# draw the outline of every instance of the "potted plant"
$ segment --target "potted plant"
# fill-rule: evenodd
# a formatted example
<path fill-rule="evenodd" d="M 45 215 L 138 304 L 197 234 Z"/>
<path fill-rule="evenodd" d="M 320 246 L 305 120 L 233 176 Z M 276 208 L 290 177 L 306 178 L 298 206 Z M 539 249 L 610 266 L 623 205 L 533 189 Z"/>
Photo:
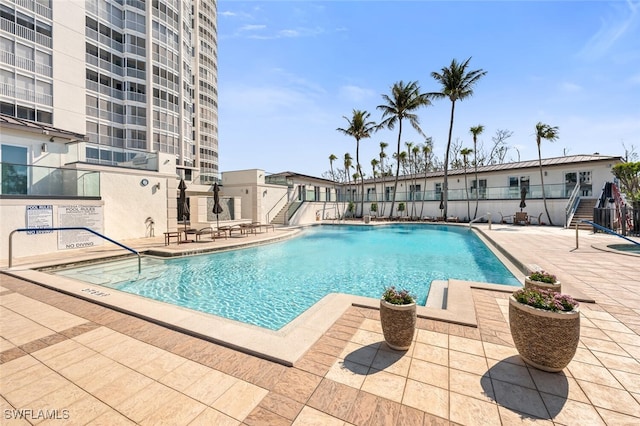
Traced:
<path fill-rule="evenodd" d="M 580 335 L 580 321 L 579 304 L 570 296 L 547 290 L 532 287 L 519 290 L 513 293 L 509 300 L 509 319 L 511 333 L 517 350 L 522 358 L 526 363 L 544 371 L 557 372 L 565 368 L 575 355 Z"/>
<path fill-rule="evenodd" d="M 397 290 L 394 285 L 386 288 L 380 301 L 380 311 L 381 323 L 385 340 L 390 348 L 397 350 L 407 350 L 411 345 L 415 331 L 416 321 L 416 306 L 415 297 L 406 290 Z"/>
<path fill-rule="evenodd" d="M 347 210 L 350 214 L 350 217 L 354 217 L 355 208 L 355 204 L 351 201 L 349 201 L 348 205 Z"/>
<path fill-rule="evenodd" d="M 561 292 L 561 283 L 557 280 L 556 276 L 547 272 L 541 270 L 532 272 L 529 276 L 525 277 L 525 288 L 537 288 L 543 290 L 548 290 L 556 292 Z"/>
<path fill-rule="evenodd" d="M 402 216 L 402 212 L 404 212 L 405 208 L 405 203 L 401 202 L 398 205 L 398 209 L 400 216 Z"/>

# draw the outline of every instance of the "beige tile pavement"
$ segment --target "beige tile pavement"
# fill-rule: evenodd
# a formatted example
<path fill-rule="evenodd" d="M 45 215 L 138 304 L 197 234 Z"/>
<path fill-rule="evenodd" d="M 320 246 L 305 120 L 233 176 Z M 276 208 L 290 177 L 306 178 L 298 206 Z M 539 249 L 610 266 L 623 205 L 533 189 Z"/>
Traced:
<path fill-rule="evenodd" d="M 591 246 L 617 242 L 613 237 L 580 232 L 580 248 L 575 249 L 575 231 L 548 227 L 493 226 L 493 230 L 483 229 L 485 235 L 526 265 L 534 264 L 557 274 L 563 282 L 597 301 L 593 304 L 582 304 L 583 330 L 577 355 L 563 373 L 545 373 L 527 366 L 517 355 L 508 331 L 507 293 L 473 289 L 473 300 L 478 322 L 478 329 L 420 318 L 413 346 L 405 354 L 388 350 L 383 340 L 377 310 L 351 307 L 294 367 L 286 367 L 123 315 L 112 312 L 12 277 L 0 275 L 0 370 L 0 407 L 14 424 L 62 423 L 46 416 L 65 414 L 65 424 L 297 424 L 462 424 L 611 424 L 640 424 L 640 258 L 601 251 Z"/>

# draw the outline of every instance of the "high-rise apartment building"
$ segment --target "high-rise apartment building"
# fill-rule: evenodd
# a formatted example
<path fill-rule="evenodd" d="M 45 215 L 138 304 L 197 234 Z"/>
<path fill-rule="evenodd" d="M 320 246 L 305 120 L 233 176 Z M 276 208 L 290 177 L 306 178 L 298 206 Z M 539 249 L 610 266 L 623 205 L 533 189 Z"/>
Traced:
<path fill-rule="evenodd" d="M 79 156 L 82 161 L 113 165 L 130 161 L 142 153 L 158 151 L 175 155 L 177 170 L 186 179 L 201 183 L 212 183 L 218 176 L 217 57 L 216 0 L 0 0 L 0 112 L 88 136 L 83 151 Z"/>

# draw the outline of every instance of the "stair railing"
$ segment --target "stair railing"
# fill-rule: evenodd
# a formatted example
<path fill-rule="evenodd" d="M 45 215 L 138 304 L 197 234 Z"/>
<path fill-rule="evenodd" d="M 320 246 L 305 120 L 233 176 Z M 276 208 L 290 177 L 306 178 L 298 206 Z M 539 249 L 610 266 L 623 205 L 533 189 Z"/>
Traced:
<path fill-rule="evenodd" d="M 580 202 L 580 197 L 579 193 L 580 189 L 580 183 L 578 182 L 573 189 L 570 195 L 569 200 L 565 209 L 565 228 L 568 228 Z"/>
<path fill-rule="evenodd" d="M 272 212 L 276 207 L 280 206 L 280 210 L 279 211 L 285 208 L 289 200 L 287 199 L 287 200 L 284 204 L 284 206 L 281 206 L 281 201 L 286 197 L 288 197 L 288 192 L 287 192 L 280 198 L 266 214 L 267 223 L 271 223 L 271 221 L 270 216 Z"/>
<path fill-rule="evenodd" d="M 83 230 L 91 233 L 120 247 L 125 249 L 137 255 L 138 259 L 138 272 L 140 275 L 141 269 L 141 257 L 138 251 L 101 234 L 87 227 L 53 227 L 51 228 L 21 228 L 11 231 L 9 238 L 9 254 L 8 265 L 11 269 L 13 257 L 12 254 L 13 249 L 12 240 L 14 233 L 19 232 L 34 232 L 34 235 L 42 231 L 56 231 L 79 230 Z"/>

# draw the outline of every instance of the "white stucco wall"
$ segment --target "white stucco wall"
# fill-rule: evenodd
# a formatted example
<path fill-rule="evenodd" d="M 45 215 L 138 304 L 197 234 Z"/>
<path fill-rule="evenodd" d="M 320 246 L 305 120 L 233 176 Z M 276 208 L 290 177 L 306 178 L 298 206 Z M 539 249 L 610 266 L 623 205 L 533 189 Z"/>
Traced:
<path fill-rule="evenodd" d="M 86 108 L 85 89 L 86 82 L 85 51 L 85 2 L 80 0 L 57 0 L 52 3 L 54 20 L 52 30 L 55 35 L 57 42 L 53 44 L 53 103 L 54 110 L 53 117 L 55 127 L 78 133 L 84 134 L 86 130 L 85 117 Z"/>
<path fill-rule="evenodd" d="M 53 205 L 53 226 L 58 228 L 58 206 L 67 205 L 97 206 L 102 207 L 103 221 L 100 231 L 108 237 L 118 241 L 149 237 L 147 217 L 153 218 L 155 236 L 160 236 L 169 228 L 175 229 L 177 225 L 176 216 L 176 204 L 177 182 L 174 176 L 168 176 L 150 172 L 126 171 L 115 169 L 111 172 L 102 171 L 100 180 L 101 200 L 71 199 L 0 199 L 0 260 L 4 261 L 8 260 L 8 238 L 12 230 L 26 227 L 26 205 Z M 57 251 L 57 233 L 30 235 L 21 233 L 14 236 L 14 258 L 41 254 Z M 147 179 L 149 183 L 145 186 L 141 186 L 142 179 Z M 159 182 L 160 188 L 156 186 Z"/>

